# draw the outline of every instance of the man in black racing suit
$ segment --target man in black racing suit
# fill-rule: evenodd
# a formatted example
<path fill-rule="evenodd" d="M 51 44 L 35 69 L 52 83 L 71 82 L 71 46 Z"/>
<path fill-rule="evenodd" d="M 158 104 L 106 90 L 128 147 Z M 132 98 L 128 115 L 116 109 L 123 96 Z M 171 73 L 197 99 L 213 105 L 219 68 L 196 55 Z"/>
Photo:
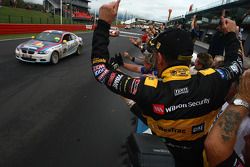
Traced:
<path fill-rule="evenodd" d="M 189 66 L 193 51 L 193 44 L 191 36 L 189 32 L 178 29 L 169 29 L 159 35 L 154 41 L 155 47 L 156 65 L 158 72 L 160 78 L 150 77 L 133 78 L 119 71 L 113 70 L 108 63 L 109 61 L 109 53 L 108 49 L 109 41 L 109 31 L 111 23 L 115 19 L 120 0 L 104 5 L 100 8 L 98 24 L 93 35 L 91 60 L 93 73 L 98 82 L 106 85 L 108 89 L 120 95 L 135 101 L 137 105 L 143 112 L 143 116 L 146 120 L 148 125 L 154 134 L 165 139 L 168 147 L 174 156 L 177 167 L 186 166 L 198 167 L 203 166 L 203 148 L 205 138 L 210 127 L 221 106 L 225 101 L 224 99 L 228 91 L 233 80 L 238 78 L 242 71 L 242 60 L 239 42 L 235 34 L 234 23 L 230 20 L 226 19 L 224 28 L 226 43 L 225 42 L 226 49 L 225 66 L 218 69 L 208 69 L 199 71 L 197 75 L 190 75 Z"/>

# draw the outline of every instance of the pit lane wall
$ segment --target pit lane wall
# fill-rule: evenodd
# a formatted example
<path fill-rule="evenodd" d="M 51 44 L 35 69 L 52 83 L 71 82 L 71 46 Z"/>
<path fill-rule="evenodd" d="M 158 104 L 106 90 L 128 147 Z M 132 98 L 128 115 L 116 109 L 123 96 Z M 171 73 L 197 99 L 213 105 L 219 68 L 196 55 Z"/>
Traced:
<path fill-rule="evenodd" d="M 56 30 L 71 31 L 69 32 L 76 31 L 81 31 L 92 30 L 96 27 L 92 25 L 85 25 L 77 24 L 79 25 L 66 24 L 60 25 L 62 24 L 0 24 L 0 35 L 15 34 L 26 34 L 35 33 L 39 33 L 45 30 Z M 124 25 L 117 25 L 117 27 L 122 28 L 124 28 Z"/>
<path fill-rule="evenodd" d="M 62 24 L 64 25 L 58 24 L 0 24 L 0 35 L 7 34 L 24 34 L 35 33 L 39 33 L 45 30 L 55 30 L 72 31 L 84 31 L 88 30 L 86 26 L 87 25 L 80 25 Z M 92 27 L 91 28 L 92 30 Z"/>

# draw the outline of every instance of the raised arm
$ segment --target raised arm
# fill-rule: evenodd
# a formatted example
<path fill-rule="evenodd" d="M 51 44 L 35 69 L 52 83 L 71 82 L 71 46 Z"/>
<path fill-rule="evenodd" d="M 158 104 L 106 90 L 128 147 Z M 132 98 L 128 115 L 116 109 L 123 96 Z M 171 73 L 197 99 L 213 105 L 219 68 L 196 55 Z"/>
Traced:
<path fill-rule="evenodd" d="M 191 25 L 191 29 L 195 29 L 197 23 L 195 22 L 197 22 L 196 17 L 196 15 L 194 15 L 192 19 Z"/>
<path fill-rule="evenodd" d="M 104 84 L 112 91 L 125 97 L 135 100 L 139 99 L 138 91 L 139 87 L 142 87 L 144 82 L 143 81 L 144 79 L 137 78 L 133 78 L 122 73 L 118 71 L 113 70 L 109 64 L 109 53 L 108 49 L 109 41 L 109 29 L 112 22 L 116 17 L 117 12 L 120 0 L 118 1 L 103 5 L 100 9 L 99 13 L 99 17 L 98 24 L 95 31 L 94 30 L 92 45 L 92 54 L 91 56 L 92 70 L 97 81 Z"/>
<path fill-rule="evenodd" d="M 242 52 L 240 47 L 240 43 L 236 36 L 236 31 L 237 27 L 235 22 L 229 19 L 226 19 L 222 17 L 221 21 L 222 23 L 222 29 L 225 34 L 224 41 L 225 39 L 225 54 L 224 67 L 217 69 L 217 71 L 221 74 L 222 78 L 228 80 L 232 80 L 236 79 L 242 74 L 243 70 Z"/>
<path fill-rule="evenodd" d="M 124 68 L 130 71 L 138 73 L 141 73 L 141 70 L 142 66 L 134 64 L 124 63 L 123 66 Z"/>
<path fill-rule="evenodd" d="M 144 61 L 144 60 L 130 55 L 128 52 L 124 52 L 123 55 L 124 57 L 130 59 L 128 60 L 132 61 L 137 64 L 142 65 L 143 65 Z"/>

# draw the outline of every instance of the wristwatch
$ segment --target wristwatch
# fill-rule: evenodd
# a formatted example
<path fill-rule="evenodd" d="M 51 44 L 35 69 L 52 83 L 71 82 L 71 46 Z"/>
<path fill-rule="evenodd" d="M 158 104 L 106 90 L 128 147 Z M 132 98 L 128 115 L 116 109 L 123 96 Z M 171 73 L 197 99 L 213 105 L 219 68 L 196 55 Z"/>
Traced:
<path fill-rule="evenodd" d="M 242 106 L 246 108 L 248 109 L 246 110 L 250 110 L 250 104 L 247 102 L 239 98 L 235 98 L 234 100 L 233 98 L 233 104 L 237 106 Z"/>

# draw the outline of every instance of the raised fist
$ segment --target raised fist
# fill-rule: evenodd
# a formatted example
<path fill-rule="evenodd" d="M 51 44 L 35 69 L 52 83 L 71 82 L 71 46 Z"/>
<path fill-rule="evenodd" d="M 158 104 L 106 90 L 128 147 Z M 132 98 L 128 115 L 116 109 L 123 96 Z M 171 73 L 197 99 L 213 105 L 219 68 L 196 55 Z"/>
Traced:
<path fill-rule="evenodd" d="M 99 10 L 99 19 L 100 19 L 110 24 L 112 24 L 112 23 L 115 19 L 117 14 L 120 1 L 121 0 L 119 0 L 106 4 L 102 5 Z"/>

